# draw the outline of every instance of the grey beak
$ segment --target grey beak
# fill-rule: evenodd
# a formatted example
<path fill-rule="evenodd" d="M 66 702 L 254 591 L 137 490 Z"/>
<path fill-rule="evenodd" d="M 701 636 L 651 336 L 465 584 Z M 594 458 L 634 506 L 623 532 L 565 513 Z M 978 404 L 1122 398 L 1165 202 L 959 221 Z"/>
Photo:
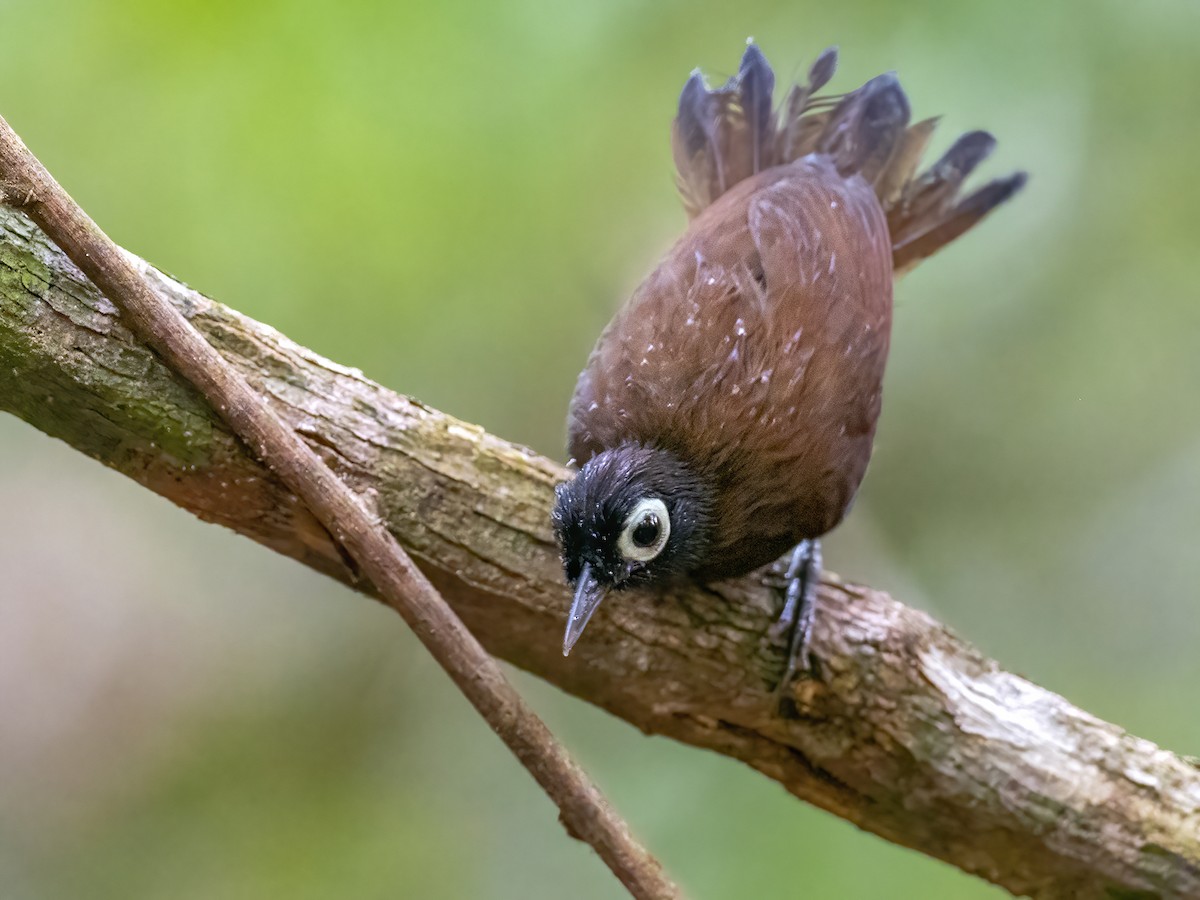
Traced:
<path fill-rule="evenodd" d="M 584 564 L 577 581 L 575 595 L 571 608 L 563 642 L 563 656 L 568 656 L 592 616 L 607 593 L 607 588 L 599 584 L 592 574 L 590 565 Z"/>

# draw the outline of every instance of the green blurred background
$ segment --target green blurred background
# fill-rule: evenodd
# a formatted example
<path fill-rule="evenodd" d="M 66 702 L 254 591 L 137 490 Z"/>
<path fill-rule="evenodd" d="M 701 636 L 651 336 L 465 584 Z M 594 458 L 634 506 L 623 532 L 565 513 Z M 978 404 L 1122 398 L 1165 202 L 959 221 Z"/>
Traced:
<path fill-rule="evenodd" d="M 1196 154 L 1200 138 L 1200 6 L 1190 1 L 1069 3 L 841 2 L 485 3 L 0 0 L 0 111 L 115 239 L 202 290 L 394 388 L 561 459 L 564 406 L 591 342 L 610 314 L 684 225 L 672 188 L 667 135 L 677 91 L 694 65 L 723 76 L 735 68 L 745 36 L 756 35 L 782 77 L 800 72 L 826 44 L 842 45 L 841 89 L 896 68 L 920 116 L 944 113 L 938 151 L 958 132 L 983 125 L 1001 138 L 988 175 L 1026 167 L 1033 179 L 1016 202 L 902 284 L 877 458 L 851 521 L 826 543 L 829 566 L 932 611 L 1002 661 L 1096 713 L 1179 752 L 1199 754 L 1200 614 L 1200 323 Z M 8 417 L 0 437 L 0 897 L 26 898 L 616 898 L 621 890 L 588 851 L 562 834 L 553 809 L 390 613 L 241 539 L 200 522 Z M 977 898 L 999 891 L 795 802 L 772 783 L 729 761 L 650 737 L 520 674 L 517 680 L 675 875 L 698 898 L 792 897 Z"/>

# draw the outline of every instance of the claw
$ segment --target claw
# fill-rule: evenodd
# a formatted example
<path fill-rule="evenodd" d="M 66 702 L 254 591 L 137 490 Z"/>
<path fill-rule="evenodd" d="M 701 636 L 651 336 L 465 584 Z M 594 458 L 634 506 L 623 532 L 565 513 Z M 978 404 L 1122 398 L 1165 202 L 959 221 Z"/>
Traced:
<path fill-rule="evenodd" d="M 788 581 L 783 609 L 778 620 L 771 626 L 770 633 L 773 639 L 788 637 L 788 652 L 783 675 L 774 692 L 781 702 L 785 699 L 784 692 L 798 674 L 812 671 L 812 659 L 810 651 L 810 642 L 822 562 L 820 544 L 815 540 L 806 540 L 799 543 L 794 550 L 786 575 Z"/>

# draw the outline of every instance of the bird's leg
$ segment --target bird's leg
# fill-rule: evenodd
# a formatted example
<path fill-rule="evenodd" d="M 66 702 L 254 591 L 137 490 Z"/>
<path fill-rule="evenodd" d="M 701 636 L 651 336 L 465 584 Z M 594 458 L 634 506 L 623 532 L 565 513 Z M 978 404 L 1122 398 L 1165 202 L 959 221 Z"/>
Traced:
<path fill-rule="evenodd" d="M 820 544 L 816 539 L 801 541 L 795 548 L 786 574 L 787 584 L 784 607 L 772 630 L 774 636 L 787 636 L 788 650 L 783 676 L 776 690 L 783 691 L 799 671 L 810 671 L 812 667 L 809 646 L 822 564 Z"/>

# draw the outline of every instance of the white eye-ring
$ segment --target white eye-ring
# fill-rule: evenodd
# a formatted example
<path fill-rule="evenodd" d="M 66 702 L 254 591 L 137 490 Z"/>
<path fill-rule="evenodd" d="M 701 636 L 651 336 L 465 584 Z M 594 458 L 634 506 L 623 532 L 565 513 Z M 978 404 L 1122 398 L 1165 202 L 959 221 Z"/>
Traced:
<path fill-rule="evenodd" d="M 666 545 L 670 534 L 670 521 L 667 507 L 660 498 L 648 498 L 639 502 L 625 522 L 617 544 L 618 551 L 627 560 L 645 563 L 657 557 Z"/>

